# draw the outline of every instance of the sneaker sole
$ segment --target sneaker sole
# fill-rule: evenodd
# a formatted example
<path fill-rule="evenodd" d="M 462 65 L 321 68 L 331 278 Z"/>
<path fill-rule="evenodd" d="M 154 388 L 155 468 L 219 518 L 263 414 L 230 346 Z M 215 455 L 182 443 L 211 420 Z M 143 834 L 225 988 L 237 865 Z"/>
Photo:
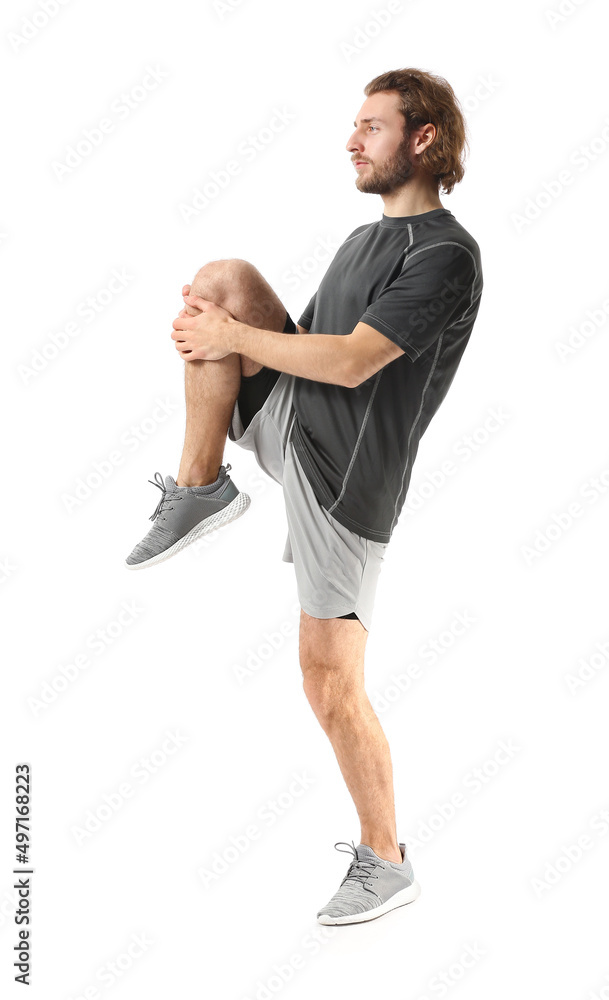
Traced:
<path fill-rule="evenodd" d="M 333 917 L 323 913 L 316 918 L 321 924 L 334 925 L 357 923 L 372 920 L 391 910 L 415 901 L 420 895 L 421 891 L 419 884 L 415 879 L 412 884 L 404 889 L 397 892 L 384 903 L 373 909 L 351 915 Z"/>
<path fill-rule="evenodd" d="M 125 561 L 126 569 L 135 570 L 148 567 L 161 562 L 180 552 L 184 547 L 212 531 L 241 516 L 249 507 L 251 500 L 247 494 L 240 492 L 225 508 L 206 518 L 193 528 L 184 536 L 168 548 L 147 560 L 137 563 L 129 563 Z"/>

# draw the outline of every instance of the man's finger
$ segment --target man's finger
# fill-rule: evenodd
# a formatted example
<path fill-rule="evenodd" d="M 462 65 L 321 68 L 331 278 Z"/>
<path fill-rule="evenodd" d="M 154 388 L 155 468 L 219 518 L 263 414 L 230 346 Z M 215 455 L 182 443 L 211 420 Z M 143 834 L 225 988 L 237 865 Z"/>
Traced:
<path fill-rule="evenodd" d="M 203 306 L 216 304 L 210 300 L 206 300 L 200 296 L 196 295 L 185 295 L 184 298 L 188 305 L 194 306 L 202 309 Z"/>
<path fill-rule="evenodd" d="M 179 316 L 171 323 L 174 329 L 184 330 L 188 330 L 192 328 L 193 321 L 197 317 L 192 317 L 187 314 L 183 316 Z"/>

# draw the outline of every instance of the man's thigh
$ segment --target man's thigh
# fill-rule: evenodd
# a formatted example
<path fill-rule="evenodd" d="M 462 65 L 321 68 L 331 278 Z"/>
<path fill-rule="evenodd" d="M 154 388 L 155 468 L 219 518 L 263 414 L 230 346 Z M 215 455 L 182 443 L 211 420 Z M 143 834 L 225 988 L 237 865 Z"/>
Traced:
<path fill-rule="evenodd" d="M 241 355 L 242 390 L 245 386 L 247 392 L 247 381 L 262 372 L 273 373 L 275 374 L 275 370 L 268 368 L 262 364 L 254 361 L 245 355 Z M 281 332 L 286 333 L 296 333 L 296 327 L 286 308 L 285 311 L 285 320 Z M 275 329 L 269 325 L 268 329 Z M 259 326 L 257 328 L 265 328 Z"/>
<path fill-rule="evenodd" d="M 352 691 L 364 685 L 364 655 L 368 632 L 359 620 L 347 620 L 338 617 L 321 619 L 311 616 L 301 608 L 299 639 L 299 656 L 303 679 L 330 681 L 334 679 L 337 686 L 345 686 Z"/>

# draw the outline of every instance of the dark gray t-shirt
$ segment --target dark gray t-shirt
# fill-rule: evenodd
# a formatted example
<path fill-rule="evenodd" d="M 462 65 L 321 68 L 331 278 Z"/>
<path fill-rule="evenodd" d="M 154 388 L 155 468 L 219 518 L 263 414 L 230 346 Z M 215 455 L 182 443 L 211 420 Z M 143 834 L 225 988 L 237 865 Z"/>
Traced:
<path fill-rule="evenodd" d="M 296 376 L 294 398 L 295 417 L 291 437 L 298 458 L 320 504 L 340 523 L 363 537 L 388 543 L 404 502 L 419 441 L 452 382 L 478 312 L 483 283 L 479 246 L 448 209 L 440 208 L 413 216 L 389 217 L 358 227 L 340 246 L 319 287 L 298 322 L 312 333 L 348 335 L 361 320 L 399 345 L 405 352 L 354 389 Z"/>

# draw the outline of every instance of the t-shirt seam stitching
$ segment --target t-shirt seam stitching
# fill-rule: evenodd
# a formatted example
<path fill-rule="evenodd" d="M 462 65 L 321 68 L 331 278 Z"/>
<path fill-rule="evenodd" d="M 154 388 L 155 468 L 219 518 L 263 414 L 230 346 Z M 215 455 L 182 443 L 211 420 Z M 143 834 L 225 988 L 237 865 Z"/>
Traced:
<path fill-rule="evenodd" d="M 474 278 L 477 278 L 477 266 L 475 257 L 472 251 L 467 247 L 455 241 L 440 241 L 440 242 L 419 248 L 408 255 L 402 266 L 402 274 L 406 263 L 418 254 L 427 250 L 433 249 L 439 246 L 449 245 L 456 246 L 468 253 L 473 260 L 475 272 Z"/>
<path fill-rule="evenodd" d="M 402 335 L 396 330 L 384 319 L 377 317 L 367 309 L 363 315 L 362 320 L 368 315 L 369 317 L 386 326 L 402 343 L 406 344 L 409 350 L 416 355 L 414 361 L 420 357 L 421 352 L 417 352 L 416 348 L 407 341 L 404 340 Z M 370 304 L 374 306 L 374 303 Z"/>
<path fill-rule="evenodd" d="M 420 248 L 409 255 L 408 259 L 425 250 L 444 245 L 454 245 L 470 254 L 472 258 L 474 266 L 474 278 L 471 289 L 470 302 L 460 317 L 456 320 L 448 327 L 443 330 L 441 336 L 464 319 L 467 313 L 473 306 L 474 285 L 478 275 L 478 271 L 476 261 L 472 252 L 466 247 L 454 241 L 443 241 L 443 242 Z M 401 334 L 397 331 L 385 320 L 379 320 L 385 323 L 388 329 L 412 351 L 416 356 L 415 360 L 421 357 L 423 351 L 418 351 L 416 347 L 403 338 Z M 371 318 L 375 318 L 373 313 L 370 313 Z M 403 274 L 404 264 L 401 270 Z M 371 305 L 375 305 L 374 301 Z"/>
<path fill-rule="evenodd" d="M 353 234 L 349 237 L 345 239 L 338 249 L 342 248 L 345 244 L 353 239 L 358 237 L 362 235 L 373 225 L 375 225 L 374 221 L 373 223 L 365 224 L 364 223 L 364 227 L 361 232 L 357 232 Z"/>

